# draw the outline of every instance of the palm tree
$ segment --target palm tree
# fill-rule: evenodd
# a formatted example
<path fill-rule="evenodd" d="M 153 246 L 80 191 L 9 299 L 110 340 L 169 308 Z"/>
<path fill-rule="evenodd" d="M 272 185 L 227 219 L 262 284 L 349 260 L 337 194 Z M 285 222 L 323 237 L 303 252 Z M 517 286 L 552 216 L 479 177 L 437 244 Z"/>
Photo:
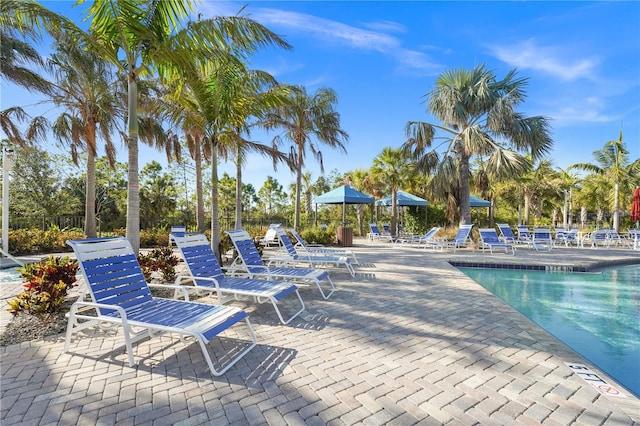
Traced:
<path fill-rule="evenodd" d="M 7 81 L 25 88 L 30 91 L 46 93 L 51 87 L 49 82 L 33 69 L 45 65 L 42 57 L 29 41 L 40 41 L 41 35 L 39 30 L 44 27 L 51 28 L 55 25 L 61 25 L 66 19 L 49 11 L 38 3 L 28 0 L 3 0 L 0 4 L 0 67 L 0 77 Z M 11 144 L 19 146 L 29 146 L 45 138 L 49 123 L 42 117 L 31 118 L 21 107 L 15 106 L 0 111 L 0 127 Z M 25 132 L 20 129 L 19 124 L 31 120 Z"/>
<path fill-rule="evenodd" d="M 637 159 L 632 162 L 629 161 L 629 153 L 623 141 L 623 134 L 621 130 L 618 140 L 607 142 L 602 149 L 593 152 L 595 159 L 598 164 L 584 163 L 577 163 L 572 165 L 567 169 L 580 169 L 594 174 L 603 176 L 612 186 L 613 190 L 610 194 L 610 201 L 613 208 L 613 229 L 619 231 L 620 211 L 620 192 L 623 191 L 629 195 L 636 184 L 637 186 L 637 176 L 640 175 L 640 159 Z"/>
<path fill-rule="evenodd" d="M 129 167 L 128 177 L 127 236 L 136 252 L 139 248 L 139 213 L 138 136 L 137 103 L 138 99 L 137 86 L 139 76 L 155 67 L 162 78 L 167 72 L 180 73 L 185 57 L 192 61 L 209 62 L 232 53 L 239 56 L 262 46 L 281 44 L 280 39 L 253 21 L 242 17 L 217 18 L 193 22 L 181 29 L 182 19 L 191 11 L 194 2 L 190 0 L 180 2 L 157 0 L 95 0 L 89 9 L 89 16 L 91 20 L 92 46 L 101 56 L 117 65 L 127 77 L 128 85 L 127 139 Z M 206 125 L 211 126 L 220 117 L 216 114 Z M 213 222 L 217 222 L 216 201 L 214 198 L 214 212 Z M 193 74 L 193 68 L 189 67 L 185 72 Z M 215 137 L 209 141 L 215 142 Z"/>
<path fill-rule="evenodd" d="M 324 169 L 320 147 L 314 143 L 314 139 L 320 144 L 324 144 L 332 148 L 337 148 L 346 153 L 344 144 L 348 139 L 348 134 L 340 128 L 340 115 L 335 109 L 337 105 L 337 94 L 329 88 L 319 88 L 313 95 L 309 95 L 303 86 L 295 86 L 290 92 L 287 103 L 265 117 L 264 126 L 267 130 L 278 129 L 284 129 L 284 133 L 273 138 L 274 145 L 280 145 L 288 140 L 292 145 L 290 151 L 296 174 L 295 212 L 294 227 L 299 230 L 300 224 L 301 196 L 302 188 L 302 172 L 306 155 L 307 148 L 319 162 L 323 174 Z"/>
<path fill-rule="evenodd" d="M 402 189 L 408 184 L 413 173 L 413 164 L 409 163 L 401 150 L 389 147 L 385 147 L 379 155 L 374 158 L 371 172 L 373 179 L 386 189 L 391 192 L 392 207 L 391 220 L 391 229 L 394 234 L 397 230 L 396 221 L 397 223 L 397 191 Z"/>
<path fill-rule="evenodd" d="M 268 147 L 239 138 L 244 128 L 247 118 L 254 113 L 254 106 L 242 104 L 246 102 L 247 90 L 243 85 L 255 84 L 250 78 L 243 80 L 243 75 L 251 75 L 243 63 L 247 56 L 259 47 L 271 45 L 289 48 L 288 44 L 260 24 L 247 18 L 239 17 L 217 17 L 211 20 L 190 23 L 186 29 L 176 34 L 176 39 L 191 39 L 181 32 L 194 32 L 199 33 L 207 31 L 218 34 L 208 56 L 194 55 L 190 49 L 182 49 L 178 46 L 167 54 L 160 63 L 161 77 L 174 89 L 170 97 L 174 100 L 180 99 L 186 96 L 190 118 L 187 123 L 191 132 L 197 132 L 202 143 L 203 154 L 211 159 L 211 210 L 212 214 L 211 229 L 211 242 L 214 252 L 219 256 L 220 230 L 218 208 L 218 157 L 227 158 L 233 154 L 238 155 L 238 144 L 243 144 L 246 149 L 254 149 L 275 155 L 276 151 Z"/>
<path fill-rule="evenodd" d="M 69 38 L 66 33 L 61 33 L 56 39 L 56 51 L 49 62 L 49 68 L 55 77 L 51 94 L 53 102 L 59 107 L 63 107 L 64 111 L 55 122 L 53 127 L 54 135 L 61 139 L 69 142 L 74 164 L 78 164 L 78 149 L 86 152 L 85 219 L 85 235 L 91 239 L 97 237 L 96 214 L 96 159 L 98 144 L 98 136 L 104 141 L 105 151 L 111 167 L 115 166 L 115 148 L 111 139 L 116 120 L 123 115 L 118 106 L 118 102 L 112 88 L 116 80 L 112 66 L 101 60 L 93 53 L 87 51 Z"/>
<path fill-rule="evenodd" d="M 438 175 L 444 175 L 441 182 L 451 182 L 451 178 L 455 177 L 456 187 L 452 194 L 458 200 L 461 224 L 470 223 L 469 189 L 470 185 L 470 160 L 473 156 L 482 155 L 487 157 L 485 164 L 490 175 L 497 176 L 516 176 L 526 170 L 527 160 L 517 152 L 529 152 L 534 160 L 546 153 L 552 146 L 547 119 L 539 116 L 526 117 L 515 111 L 516 107 L 524 101 L 527 80 L 517 77 L 516 70 L 510 71 L 504 79 L 498 80 L 493 72 L 481 65 L 471 70 L 457 69 L 446 71 L 437 79 L 435 88 L 427 95 L 427 110 L 441 121 L 441 125 L 412 121 L 408 122 L 406 128 L 407 140 L 401 148 L 414 159 L 418 168 L 425 171 L 435 170 Z M 446 148 L 442 154 L 437 151 L 441 146 L 431 147 L 438 138 Z M 436 131 L 444 132 L 444 136 L 436 137 Z"/>

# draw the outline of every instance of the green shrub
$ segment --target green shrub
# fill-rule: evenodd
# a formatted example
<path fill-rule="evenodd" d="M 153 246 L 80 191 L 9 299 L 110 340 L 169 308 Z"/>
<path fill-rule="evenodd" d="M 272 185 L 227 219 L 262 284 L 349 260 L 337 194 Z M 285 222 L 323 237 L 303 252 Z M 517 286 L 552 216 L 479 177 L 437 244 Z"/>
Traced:
<path fill-rule="evenodd" d="M 300 234 L 305 241 L 310 244 L 316 244 L 329 245 L 333 243 L 335 239 L 335 230 L 331 231 L 328 229 L 325 231 L 319 228 L 309 228 L 301 231 Z"/>
<path fill-rule="evenodd" d="M 34 314 L 57 313 L 63 308 L 68 291 L 76 280 L 76 274 L 79 268 L 77 261 L 71 259 L 67 256 L 63 257 L 50 256 L 40 262 L 27 265 L 19 270 L 25 282 L 25 291 L 17 295 L 15 299 L 8 302 L 10 312 L 15 316 L 20 312 Z"/>

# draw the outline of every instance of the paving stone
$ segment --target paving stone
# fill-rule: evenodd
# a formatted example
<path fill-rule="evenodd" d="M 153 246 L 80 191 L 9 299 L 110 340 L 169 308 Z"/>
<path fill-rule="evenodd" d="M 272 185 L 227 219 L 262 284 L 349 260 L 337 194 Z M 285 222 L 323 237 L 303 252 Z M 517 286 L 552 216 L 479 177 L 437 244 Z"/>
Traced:
<path fill-rule="evenodd" d="M 565 361 L 580 362 L 581 358 L 447 263 L 455 255 L 403 247 L 392 249 L 358 241 L 355 249 L 363 263 L 355 280 L 345 273 L 330 273 L 339 289 L 330 300 L 323 300 L 313 286 L 302 290 L 308 312 L 287 326 L 281 326 L 268 305 L 257 307 L 244 301 L 231 303 L 248 310 L 260 344 L 222 377 L 211 377 L 199 347 L 168 336 L 142 340 L 134 346 L 136 365 L 129 368 L 121 333 L 88 330 L 73 337 L 72 354 L 63 353 L 63 337 L 0 348 L 2 375 L 0 382 L 0 423 L 5 424 L 66 424 L 72 422 L 79 425 L 152 424 L 278 425 L 285 424 L 329 425 L 532 424 L 558 425 L 581 424 L 630 425 L 639 423 L 614 401 L 599 394 L 564 365 Z M 612 250 L 607 253 L 560 249 L 549 254 L 519 251 L 516 257 L 526 263 L 551 263 L 565 254 L 571 258 L 617 256 Z M 460 250 L 454 259 L 488 259 L 486 255 Z M 210 346 L 215 356 L 228 339 L 214 339 Z"/>

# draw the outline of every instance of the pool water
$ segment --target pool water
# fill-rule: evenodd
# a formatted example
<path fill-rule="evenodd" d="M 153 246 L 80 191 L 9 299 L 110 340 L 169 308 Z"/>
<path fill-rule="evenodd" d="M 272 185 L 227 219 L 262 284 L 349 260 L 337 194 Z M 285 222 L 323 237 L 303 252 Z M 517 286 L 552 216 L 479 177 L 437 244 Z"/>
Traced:
<path fill-rule="evenodd" d="M 0 282 L 11 282 L 22 281 L 22 278 L 19 272 L 17 267 L 12 268 L 0 269 Z"/>
<path fill-rule="evenodd" d="M 467 275 L 516 309 L 577 352 L 630 391 L 640 398 L 640 264 L 607 269 L 601 273 L 550 273 L 539 271 L 496 269 L 460 268 Z"/>

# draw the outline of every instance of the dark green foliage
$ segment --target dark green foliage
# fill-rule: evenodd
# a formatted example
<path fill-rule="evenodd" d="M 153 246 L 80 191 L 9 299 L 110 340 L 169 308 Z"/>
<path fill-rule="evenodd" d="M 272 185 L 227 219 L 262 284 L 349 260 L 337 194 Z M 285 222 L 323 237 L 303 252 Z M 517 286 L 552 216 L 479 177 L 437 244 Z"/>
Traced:
<path fill-rule="evenodd" d="M 70 239 L 81 239 L 85 237 L 83 230 L 75 228 L 61 230 L 56 227 L 52 227 L 46 231 L 31 228 L 27 229 L 10 230 L 9 235 L 9 252 L 14 255 L 38 253 L 67 252 L 71 250 L 65 242 Z"/>
<path fill-rule="evenodd" d="M 301 231 L 300 235 L 307 243 L 312 244 L 316 244 L 329 245 L 334 243 L 335 239 L 335 230 L 331 231 L 330 230 L 324 231 L 319 228 L 309 228 Z"/>

